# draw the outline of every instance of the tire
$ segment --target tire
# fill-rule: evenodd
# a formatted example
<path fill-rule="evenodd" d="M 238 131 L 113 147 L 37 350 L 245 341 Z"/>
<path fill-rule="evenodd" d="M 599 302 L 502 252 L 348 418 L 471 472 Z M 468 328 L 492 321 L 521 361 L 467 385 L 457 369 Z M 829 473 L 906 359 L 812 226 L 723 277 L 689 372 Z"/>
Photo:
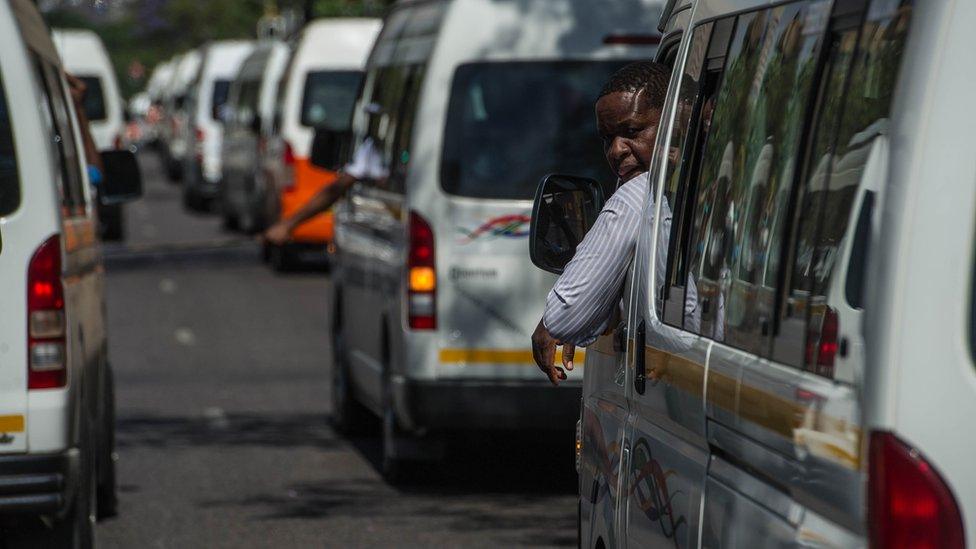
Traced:
<path fill-rule="evenodd" d="M 206 200 L 195 193 L 187 189 L 184 189 L 183 194 L 183 204 L 186 209 L 193 212 L 205 212 L 207 208 Z"/>
<path fill-rule="evenodd" d="M 97 510 L 99 519 L 115 517 L 118 513 L 117 478 L 116 472 L 117 456 L 115 452 L 115 409 L 114 378 L 110 365 L 106 370 L 106 378 L 104 390 L 104 410 L 102 420 L 102 437 L 99 450 L 97 477 Z"/>
<path fill-rule="evenodd" d="M 101 236 L 103 241 L 113 241 L 117 242 L 125 240 L 125 234 L 123 214 L 121 207 L 116 207 L 116 210 L 110 215 L 105 216 L 101 221 Z"/>
<path fill-rule="evenodd" d="M 222 225 L 225 230 L 236 231 L 240 229 L 240 223 L 238 217 L 235 216 L 225 211 L 222 215 Z"/>
<path fill-rule="evenodd" d="M 331 422 L 334 428 L 343 435 L 350 436 L 360 435 L 366 432 L 374 420 L 370 413 L 356 398 L 354 393 L 351 389 L 348 371 L 348 363 L 345 357 L 345 348 L 340 335 L 334 332 L 332 341 L 333 353 L 333 360 L 331 380 L 332 398 L 332 409 Z"/>
<path fill-rule="evenodd" d="M 295 266 L 295 262 L 290 251 L 286 246 L 274 245 L 269 247 L 269 262 L 274 271 L 281 273 L 291 272 Z"/>

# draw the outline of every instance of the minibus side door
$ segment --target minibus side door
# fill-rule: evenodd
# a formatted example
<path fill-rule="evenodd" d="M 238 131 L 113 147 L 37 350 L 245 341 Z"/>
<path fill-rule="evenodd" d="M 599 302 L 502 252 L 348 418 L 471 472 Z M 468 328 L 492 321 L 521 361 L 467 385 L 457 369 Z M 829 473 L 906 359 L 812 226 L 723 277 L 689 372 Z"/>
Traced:
<path fill-rule="evenodd" d="M 622 467 L 621 498 L 624 503 L 623 526 L 627 547 L 660 546 L 697 547 L 703 483 L 709 455 L 705 434 L 703 393 L 708 352 L 711 341 L 678 325 L 663 323 L 664 302 L 655 300 L 666 276 L 666 257 L 673 228 L 671 222 L 677 182 L 688 169 L 684 149 L 693 148 L 698 132 L 691 130 L 700 110 L 697 82 L 705 67 L 709 44 L 715 29 L 709 23 L 685 35 L 677 53 L 667 106 L 660 126 L 651 174 L 651 196 L 638 243 L 632 313 L 628 324 L 631 354 L 627 378 L 630 413 L 624 445 L 626 459 Z M 687 28 L 692 10 L 684 10 L 673 17 L 669 31 L 680 32 Z M 675 301 L 680 322 L 686 302 L 683 294 Z M 668 34 L 660 54 L 665 61 L 673 54 L 667 50 Z M 681 161 L 670 161 L 677 149 Z"/>

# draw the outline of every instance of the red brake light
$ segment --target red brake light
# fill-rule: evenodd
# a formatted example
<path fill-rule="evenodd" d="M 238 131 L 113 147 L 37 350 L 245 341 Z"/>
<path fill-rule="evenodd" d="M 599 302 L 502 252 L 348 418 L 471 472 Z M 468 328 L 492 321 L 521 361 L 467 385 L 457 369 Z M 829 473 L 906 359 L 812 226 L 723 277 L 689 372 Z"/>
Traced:
<path fill-rule="evenodd" d="M 408 319 L 409 327 L 416 330 L 436 330 L 436 281 L 434 233 L 429 223 L 416 212 L 410 211 L 409 230 L 410 245 L 408 255 Z"/>
<path fill-rule="evenodd" d="M 66 383 L 66 356 L 65 333 L 64 296 L 62 281 L 61 245 L 60 236 L 56 234 L 49 238 L 35 251 L 28 268 L 27 299 L 28 311 L 28 389 L 41 389 L 63 387 Z"/>
<path fill-rule="evenodd" d="M 283 150 L 283 161 L 285 165 L 290 166 L 295 165 L 295 157 L 293 149 L 291 145 L 285 140 Z"/>
<path fill-rule="evenodd" d="M 869 486 L 868 519 L 871 547 L 875 549 L 962 549 L 965 545 L 964 528 L 959 510 L 951 491 L 940 476 L 916 449 L 910 447 L 890 433 L 876 432 L 871 434 L 869 460 Z"/>
<path fill-rule="evenodd" d="M 808 333 L 805 352 L 805 362 L 808 368 L 812 368 L 815 373 L 829 377 L 833 377 L 835 361 L 839 346 L 839 320 L 836 310 L 825 306 L 823 316 L 820 322 L 819 331 L 812 327 Z"/>
<path fill-rule="evenodd" d="M 205 139 L 205 130 L 199 127 L 198 126 L 195 130 L 195 139 L 197 143 L 202 143 Z"/>

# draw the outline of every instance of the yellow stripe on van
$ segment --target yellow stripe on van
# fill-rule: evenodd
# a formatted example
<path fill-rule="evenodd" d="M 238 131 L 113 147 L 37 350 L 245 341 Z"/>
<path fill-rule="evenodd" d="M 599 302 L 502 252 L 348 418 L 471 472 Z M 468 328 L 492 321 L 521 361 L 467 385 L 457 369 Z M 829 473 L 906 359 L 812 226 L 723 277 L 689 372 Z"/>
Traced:
<path fill-rule="evenodd" d="M 533 353 L 529 350 L 483 349 L 456 349 L 446 348 L 439 351 L 439 359 L 440 363 L 484 363 L 507 364 L 519 364 L 534 365 Z M 585 359 L 585 351 L 577 350 L 574 357 L 574 365 L 581 365 Z M 561 352 L 557 348 L 556 363 L 561 364 Z"/>
<path fill-rule="evenodd" d="M 0 416 L 0 433 L 21 433 L 25 431 L 25 420 L 23 415 L 6 415 L 4 416 Z"/>

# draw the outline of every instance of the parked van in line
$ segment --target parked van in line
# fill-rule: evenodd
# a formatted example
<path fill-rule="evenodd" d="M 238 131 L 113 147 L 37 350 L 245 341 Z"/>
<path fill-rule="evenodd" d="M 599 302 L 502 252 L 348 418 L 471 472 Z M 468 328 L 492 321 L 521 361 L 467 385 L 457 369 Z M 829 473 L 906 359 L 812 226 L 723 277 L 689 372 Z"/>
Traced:
<path fill-rule="evenodd" d="M 183 197 L 185 206 L 194 210 L 205 210 L 218 195 L 220 181 L 222 176 L 221 163 L 221 147 L 223 137 L 222 116 L 232 81 L 236 76 L 243 61 L 254 48 L 253 42 L 236 40 L 210 42 L 201 48 L 202 61 L 199 71 L 189 86 L 186 106 L 188 123 L 182 129 L 185 140 L 190 145 L 184 157 Z"/>
<path fill-rule="evenodd" d="M 164 122 L 161 127 L 162 154 L 168 178 L 172 181 L 180 181 L 183 177 L 184 160 L 191 147 L 190 139 L 194 136 L 186 130 L 191 121 L 187 103 L 190 84 L 194 81 L 198 74 L 202 60 L 201 52 L 197 49 L 180 54 L 173 60 L 174 68 L 172 77 L 166 87 L 163 112 Z"/>
<path fill-rule="evenodd" d="M 279 84 L 290 56 L 289 47 L 281 41 L 269 39 L 258 43 L 254 51 L 245 59 L 229 93 L 227 116 L 224 121 L 224 140 L 222 150 L 223 179 L 220 187 L 221 205 L 220 209 L 225 226 L 238 228 L 248 234 L 263 229 L 269 220 L 277 218 L 277 209 L 271 210 L 267 204 L 278 202 L 267 195 L 277 193 L 261 162 L 270 134 Z"/>
<path fill-rule="evenodd" d="M 146 116 L 146 121 L 148 129 L 147 141 L 153 146 L 158 148 L 161 144 L 160 140 L 162 133 L 161 124 L 163 123 L 165 91 L 175 69 L 173 61 L 169 60 L 161 63 L 154 68 L 147 82 L 146 88 L 151 104 Z"/>
<path fill-rule="evenodd" d="M 452 431 L 570 429 L 579 410 L 580 383 L 571 383 L 554 390 L 534 366 L 529 341 L 554 278 L 533 268 L 527 257 L 530 214 L 536 184 L 542 176 L 560 168 L 610 180 L 595 122 L 594 104 L 610 74 L 633 60 L 653 57 L 659 37 L 653 30 L 662 6 L 655 1 L 627 0 L 597 11 L 584 0 L 459 0 L 398 3 L 389 15 L 368 63 L 363 91 L 353 116 L 354 143 L 361 144 L 368 138 L 388 169 L 388 177 L 355 185 L 337 213 L 334 289 L 335 421 L 342 428 L 354 428 L 364 407 L 383 419 L 383 471 L 393 476 L 403 461 L 431 455 L 442 435 Z"/>
<path fill-rule="evenodd" d="M 588 348 L 578 446 L 582 547 L 965 547 L 976 530 L 976 484 L 972 464 L 976 443 L 970 423 L 976 413 L 973 316 L 976 180 L 974 127 L 976 108 L 965 92 L 976 84 L 965 54 L 973 49 L 974 4 L 899 0 L 770 2 L 750 0 L 715 2 L 683 0 L 670 3 L 660 23 L 664 36 L 657 58 L 675 67 L 651 171 L 652 192 L 625 297 L 627 323 Z M 590 186 L 555 179 L 542 189 L 537 208 L 586 195 L 597 200 Z M 536 256 L 546 256 L 543 225 L 532 244 Z"/>
<path fill-rule="evenodd" d="M 107 354 L 103 275 L 94 196 L 90 188 L 77 120 L 58 52 L 33 1 L 15 0 L 0 3 L 0 225 L 4 236 L 0 259 L 0 283 L 5 287 L 0 325 L 3 366 L 0 370 L 0 516 L 1 521 L 30 522 L 31 528 L 18 528 L 17 539 L 4 539 L 6 547 L 92 547 L 95 518 L 115 513 L 114 402 L 112 372 Z M 139 195 L 141 182 L 135 158 L 130 151 L 103 152 L 107 178 L 102 183 L 101 200 L 118 201 Z"/>
<path fill-rule="evenodd" d="M 52 36 L 67 71 L 84 82 L 86 86 L 84 104 L 92 137 L 99 152 L 124 148 L 125 117 L 123 111 L 123 103 L 113 66 L 102 42 L 98 35 L 88 30 L 54 29 Z M 121 204 L 106 205 L 98 204 L 101 237 L 106 240 L 120 240 L 124 238 L 124 222 Z"/>
<path fill-rule="evenodd" d="M 268 196 L 268 210 L 277 208 L 276 216 L 268 223 L 291 215 L 323 187 L 334 181 L 335 173 L 317 168 L 308 161 L 314 130 L 317 126 L 337 130 L 348 129 L 352 110 L 361 85 L 363 67 L 381 26 L 381 20 L 364 18 L 338 18 L 311 21 L 303 30 L 280 86 L 278 106 L 273 121 L 274 136 L 266 152 L 267 172 L 273 179 L 276 192 Z M 325 257 L 324 252 L 333 239 L 333 221 L 331 213 L 324 213 L 299 226 L 292 234 L 293 242 L 266 250 L 275 268 L 284 269 L 305 257 Z"/>

